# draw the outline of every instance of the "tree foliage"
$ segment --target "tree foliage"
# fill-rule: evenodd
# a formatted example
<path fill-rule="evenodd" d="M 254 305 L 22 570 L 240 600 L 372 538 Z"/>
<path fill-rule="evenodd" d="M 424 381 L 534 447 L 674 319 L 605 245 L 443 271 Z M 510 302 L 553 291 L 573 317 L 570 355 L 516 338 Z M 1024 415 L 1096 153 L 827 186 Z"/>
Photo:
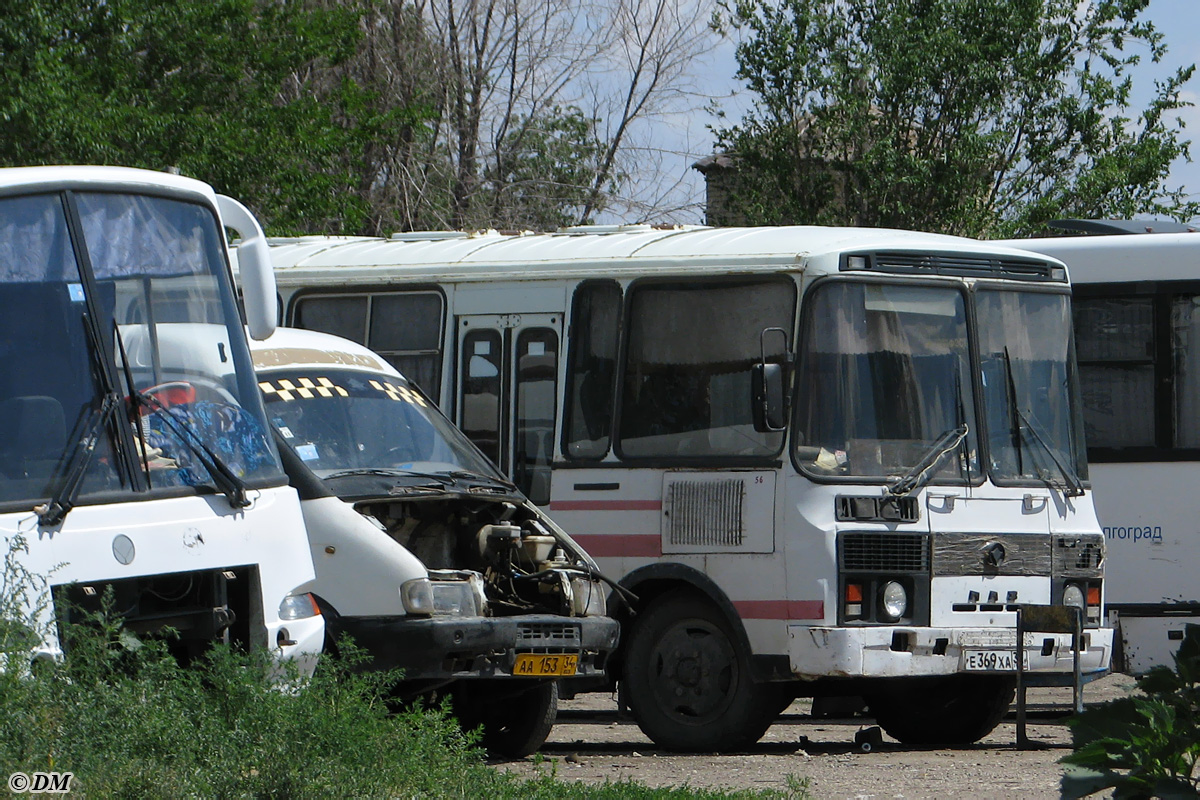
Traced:
<path fill-rule="evenodd" d="M 978 236 L 1010 236 L 1037 229 L 1054 217 L 1129 217 L 1142 212 L 1188 218 L 1200 209 L 1165 183 L 1171 164 L 1190 154 L 1182 123 L 1171 113 L 1189 104 L 1179 94 L 1195 67 L 1182 68 L 1157 80 L 1153 97 L 1142 111 L 1132 111 L 1132 72 L 1145 57 L 1158 64 L 1166 52 L 1161 33 L 1142 17 L 1147 0 L 826 0 L 727 0 L 713 22 L 719 29 L 744 33 L 737 50 L 738 75 L 756 95 L 754 107 L 738 125 L 716 131 L 719 148 L 735 156 L 737 167 L 727 213 L 743 221 L 765 224 L 805 222 L 900 227 Z"/>
<path fill-rule="evenodd" d="M 399 230 L 499 227 L 544 229 L 592 219 L 619 198 L 627 177 L 626 154 L 635 124 L 664 108 L 700 40 L 692 36 L 700 16 L 679 11 L 691 0 L 464 0 L 54 0 L 8 3 L 0 21 L 0 164 L 98 163 L 180 170 L 248 203 L 275 233 L 388 233 Z M 592 79 L 598 74 L 619 100 L 603 97 Z"/>

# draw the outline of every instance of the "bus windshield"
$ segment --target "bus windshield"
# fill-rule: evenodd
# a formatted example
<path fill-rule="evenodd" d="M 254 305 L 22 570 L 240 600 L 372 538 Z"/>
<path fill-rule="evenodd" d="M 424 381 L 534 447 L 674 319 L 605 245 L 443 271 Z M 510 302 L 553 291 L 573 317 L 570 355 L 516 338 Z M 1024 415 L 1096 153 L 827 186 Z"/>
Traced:
<path fill-rule="evenodd" d="M 815 288 L 806 314 L 798 370 L 794 455 L 799 466 L 813 477 L 843 476 L 899 480 L 946 441 L 954 441 L 953 451 L 936 460 L 933 476 L 942 481 L 973 481 L 979 476 L 977 435 L 970 390 L 971 376 L 965 294 L 955 287 L 831 281 Z M 965 436 L 947 438 L 950 433 L 965 426 Z"/>
<path fill-rule="evenodd" d="M 443 473 L 463 471 L 495 479 L 502 477 L 469 440 L 442 415 L 430 401 L 403 378 L 382 373 L 323 369 L 319 370 L 260 370 L 260 382 L 270 420 L 310 469 L 323 478 L 346 472 L 380 470 Z"/>
<path fill-rule="evenodd" d="M 36 355 L 17 358 L 15 348 L 0 348 L 0 503 L 30 504 L 48 498 L 65 509 L 93 494 L 193 485 L 223 491 L 224 480 L 211 474 L 216 464 L 240 486 L 282 482 L 282 469 L 269 439 L 225 262 L 225 239 L 210 208 L 180 200 L 114 192 L 77 192 L 0 198 L 0 300 L 8 311 L 0 317 L 0 343 L 32 342 Z"/>
<path fill-rule="evenodd" d="M 1078 492 L 1080 480 L 1086 477 L 1086 461 L 1077 391 L 1077 380 L 1071 348 L 1071 315 L 1068 295 L 1061 294 L 982 289 L 976 293 L 984 403 L 986 409 L 991 473 L 996 481 L 1048 481 Z"/>

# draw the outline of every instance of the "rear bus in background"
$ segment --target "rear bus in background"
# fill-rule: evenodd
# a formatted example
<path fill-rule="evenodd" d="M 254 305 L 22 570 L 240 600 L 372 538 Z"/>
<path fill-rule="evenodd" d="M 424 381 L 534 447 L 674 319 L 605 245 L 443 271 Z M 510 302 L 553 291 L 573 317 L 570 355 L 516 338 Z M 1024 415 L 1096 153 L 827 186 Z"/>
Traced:
<path fill-rule="evenodd" d="M 249 334 L 265 338 L 275 327 L 274 286 L 260 226 L 243 206 L 195 180 L 147 171 L 107 167 L 40 167 L 0 169 L 0 537 L 6 559 L 3 611 L 36 628 L 33 658 L 55 658 L 63 648 L 55 625 L 108 606 L 131 636 L 165 636 L 171 650 L 186 663 L 216 642 L 272 649 L 310 671 L 321 648 L 325 623 L 305 586 L 315 577 L 297 495 L 289 486 L 268 429 L 231 280 L 225 226 L 238 232 Z M 211 363 L 224 363 L 228 381 L 209 381 Z"/>
<path fill-rule="evenodd" d="M 738 748 L 756 740 L 794 696 L 862 695 L 884 730 L 905 743 L 963 743 L 978 740 L 996 726 L 1014 694 L 1016 608 L 1023 604 L 1073 605 L 1082 609 L 1082 670 L 1096 676 L 1108 668 L 1113 633 L 1102 624 L 1104 544 L 1088 488 L 1070 317 L 1070 288 L 1061 262 L 969 240 L 896 231 L 810 228 L 710 229 L 621 226 L 522 235 L 438 233 L 376 239 L 308 237 L 274 243 L 271 254 L 289 323 L 354 339 L 381 354 L 422 387 L 514 482 L 638 598 L 633 608 L 610 596 L 608 609 L 622 620 L 621 649 L 610 669 L 641 728 L 661 747 L 696 751 Z M 1025 649 L 1032 672 L 1069 676 L 1073 660 L 1070 634 L 1050 634 Z"/>
<path fill-rule="evenodd" d="M 1138 675 L 1157 665 L 1171 666 L 1186 625 L 1200 623 L 1200 583 L 1195 572 L 1200 549 L 1200 341 L 1200 233 L 1195 225 L 1136 221 L 1062 221 L 1061 227 L 1091 234 L 1013 241 L 1005 243 L 1061 259 L 1070 268 L 1074 291 L 1075 330 L 1089 458 L 1098 515 L 1108 543 L 1106 611 L 1119 635 L 1119 668 Z"/>

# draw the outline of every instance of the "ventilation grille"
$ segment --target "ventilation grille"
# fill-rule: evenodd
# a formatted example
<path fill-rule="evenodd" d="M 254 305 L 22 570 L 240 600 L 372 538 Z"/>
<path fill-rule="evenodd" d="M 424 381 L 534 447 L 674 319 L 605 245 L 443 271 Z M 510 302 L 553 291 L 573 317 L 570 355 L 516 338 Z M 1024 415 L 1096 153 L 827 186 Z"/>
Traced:
<path fill-rule="evenodd" d="M 744 480 L 729 479 L 713 481 L 678 481 L 669 486 L 669 540 L 672 545 L 722 546 L 736 546 L 742 544 L 744 536 L 743 503 L 745 492 Z"/>
<path fill-rule="evenodd" d="M 927 535 L 864 532 L 843 534 L 840 538 L 840 563 L 842 571 L 857 572 L 873 572 L 878 571 L 916 573 L 926 573 L 929 569 L 929 541 Z"/>
<path fill-rule="evenodd" d="M 968 276 L 984 276 L 1041 281 L 1056 280 L 1050 264 L 1032 259 L 1005 258 L 958 254 L 935 254 L 882 252 L 874 255 L 870 263 L 870 269 L 881 272 Z"/>
<path fill-rule="evenodd" d="M 560 648 L 577 649 L 581 648 L 581 633 L 578 625 L 551 623 L 522 623 L 518 625 L 515 645 L 520 650 L 540 649 L 556 649 Z"/>

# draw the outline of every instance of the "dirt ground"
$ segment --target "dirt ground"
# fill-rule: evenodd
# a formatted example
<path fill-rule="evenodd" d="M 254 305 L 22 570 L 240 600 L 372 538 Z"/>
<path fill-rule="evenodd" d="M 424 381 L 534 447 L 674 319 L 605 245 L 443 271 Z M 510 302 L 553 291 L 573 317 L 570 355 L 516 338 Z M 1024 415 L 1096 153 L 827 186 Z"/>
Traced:
<path fill-rule="evenodd" d="M 1070 734 L 1065 724 L 1071 705 L 1071 688 L 1029 689 L 1027 728 L 1029 738 L 1043 749 L 1017 750 L 1015 705 L 995 732 L 973 746 L 951 749 L 906 747 L 884 735 L 881 746 L 864 753 L 854 744 L 855 733 L 874 724 L 870 718 L 816 719 L 810 715 L 811 700 L 796 700 L 755 747 L 743 753 L 724 755 L 680 755 L 658 750 L 631 720 L 619 719 L 614 696 L 593 694 L 562 702 L 557 725 L 538 756 L 515 762 L 496 762 L 496 768 L 527 776 L 550 771 L 561 781 L 595 783 L 628 779 L 653 787 L 735 788 L 789 790 L 789 777 L 808 780 L 808 793 L 815 798 L 1048 798 L 1059 797 L 1060 758 L 1070 752 Z M 1135 687 L 1132 677 L 1114 674 L 1084 687 L 1085 706 L 1127 694 Z"/>

